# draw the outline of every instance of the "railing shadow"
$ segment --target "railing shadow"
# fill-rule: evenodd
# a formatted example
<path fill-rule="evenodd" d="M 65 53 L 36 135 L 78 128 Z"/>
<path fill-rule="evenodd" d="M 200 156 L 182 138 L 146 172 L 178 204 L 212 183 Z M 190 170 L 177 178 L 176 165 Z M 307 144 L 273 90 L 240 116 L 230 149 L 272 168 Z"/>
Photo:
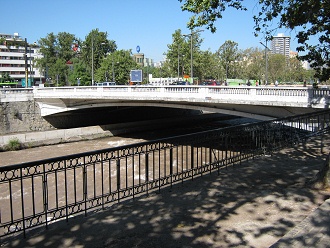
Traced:
<path fill-rule="evenodd" d="M 261 157 L 221 171 L 220 177 L 215 173 L 209 174 L 184 183 L 165 188 L 159 193 L 153 193 L 122 204 L 114 205 L 105 211 L 97 212 L 84 218 L 74 217 L 67 222 L 60 221 L 50 225 L 47 231 L 33 230 L 25 240 L 21 235 L 12 239 L 7 245 L 13 247 L 35 246 L 62 247 L 78 246 L 89 247 L 233 247 L 241 246 L 250 247 L 268 247 L 287 232 L 300 221 L 317 205 L 324 200 L 324 196 L 304 187 L 304 183 L 315 174 L 322 164 L 324 156 L 320 156 L 320 140 L 314 137 L 312 145 L 302 146 L 274 153 L 268 157 Z M 329 147 L 330 142 L 328 138 L 325 143 Z"/>
<path fill-rule="evenodd" d="M 86 217 L 92 211 L 107 208 L 117 202 L 123 201 L 137 197 L 143 194 L 149 195 L 168 187 L 179 187 L 175 183 L 181 182 L 185 184 L 192 181 L 196 182 L 198 177 L 214 176 L 212 172 L 217 172 L 222 180 L 230 169 L 230 166 L 240 166 L 239 172 L 245 176 L 250 174 L 251 167 L 244 171 L 244 163 L 262 155 L 271 155 L 281 149 L 303 143 L 314 135 L 320 135 L 329 130 L 329 110 L 318 113 L 289 118 L 279 119 L 275 121 L 244 125 L 240 127 L 227 128 L 130 145 L 117 148 L 106 149 L 22 164 L 3 167 L 0 168 L 0 186 L 7 190 L 9 199 L 6 204 L 10 211 L 6 212 L 10 218 L 3 213 L 6 208 L 1 207 L 3 216 L 1 223 L 5 231 L 2 235 L 12 234 L 16 232 L 23 232 L 39 225 L 45 225 L 49 228 L 63 218 L 70 223 L 73 215 L 84 213 Z M 280 173 L 264 172 L 261 167 L 255 180 L 251 179 L 244 184 L 239 186 L 240 193 L 234 191 L 225 193 L 235 199 L 230 201 L 235 210 L 243 203 L 238 199 L 239 194 L 249 195 L 251 188 L 266 184 L 273 177 L 281 177 L 281 173 L 290 173 L 291 165 Z M 197 187 L 198 196 L 204 196 L 203 200 L 213 207 L 203 206 L 201 210 L 206 209 L 221 208 L 204 194 L 203 188 Z M 161 162 L 154 168 L 155 160 L 161 160 L 160 151 L 164 153 Z M 36 202 L 35 198 L 39 197 L 43 194 L 41 202 Z M 235 175 L 231 174 L 229 180 L 235 181 Z M 37 190 L 35 185 L 39 185 L 44 190 Z M 128 180 L 128 175 L 133 174 L 132 181 Z M 137 167 L 134 166 L 134 161 L 138 161 Z M 268 163 L 267 168 L 274 169 Z M 270 186 L 271 192 L 277 192 Z M 256 193 L 253 198 L 261 196 Z M 17 199 L 12 198 L 15 192 Z M 228 217 L 222 214 L 221 219 Z M 29 209 L 25 208 L 32 202 Z M 193 203 L 188 200 L 188 206 Z M 129 167 L 133 163 L 133 170 Z M 222 213 L 213 212 L 218 215 Z M 69 175 L 73 175 L 73 179 Z"/>

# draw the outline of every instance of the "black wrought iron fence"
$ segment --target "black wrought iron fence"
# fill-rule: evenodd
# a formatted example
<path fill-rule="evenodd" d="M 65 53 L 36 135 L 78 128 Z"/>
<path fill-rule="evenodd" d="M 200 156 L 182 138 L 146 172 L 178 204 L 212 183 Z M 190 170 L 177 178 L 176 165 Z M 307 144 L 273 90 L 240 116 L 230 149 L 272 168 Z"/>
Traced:
<path fill-rule="evenodd" d="M 116 202 L 143 194 L 147 194 L 151 191 L 209 173 L 220 170 L 226 167 L 268 152 L 290 146 L 295 143 L 300 142 L 312 135 L 318 135 L 329 131 L 330 110 L 321 112 L 257 123 L 219 129 L 192 134 L 179 136 L 113 148 L 88 152 L 15 165 L 0 167 L 0 203 L 1 207 L 0 218 L 0 237 L 19 232 L 25 233 L 28 229 L 42 225 L 47 226 L 51 223 L 60 219 L 69 219 L 72 215 L 83 214 L 87 215 L 89 211 L 105 208 Z"/>

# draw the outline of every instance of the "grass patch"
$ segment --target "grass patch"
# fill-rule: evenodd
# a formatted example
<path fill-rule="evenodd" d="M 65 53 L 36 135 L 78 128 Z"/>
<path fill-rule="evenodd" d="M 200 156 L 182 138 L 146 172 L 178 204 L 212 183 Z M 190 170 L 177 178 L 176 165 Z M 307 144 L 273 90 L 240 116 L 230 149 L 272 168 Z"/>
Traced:
<path fill-rule="evenodd" d="M 12 151 L 19 150 L 22 148 L 22 144 L 21 143 L 17 138 L 14 138 L 10 140 L 9 141 L 7 145 L 5 145 L 4 150 L 8 151 Z"/>

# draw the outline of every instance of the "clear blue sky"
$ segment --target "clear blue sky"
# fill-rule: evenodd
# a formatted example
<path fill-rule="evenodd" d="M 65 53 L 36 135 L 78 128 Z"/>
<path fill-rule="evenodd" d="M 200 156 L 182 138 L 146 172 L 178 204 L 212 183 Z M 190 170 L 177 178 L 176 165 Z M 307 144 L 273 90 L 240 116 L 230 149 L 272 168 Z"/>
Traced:
<path fill-rule="evenodd" d="M 133 53 L 137 51 L 135 47 L 140 46 L 140 52 L 145 54 L 145 57 L 153 59 L 156 63 L 164 58 L 163 53 L 167 51 L 167 45 L 172 43 L 172 35 L 177 29 L 181 29 L 183 34 L 188 34 L 187 23 L 191 14 L 180 9 L 181 3 L 177 0 L 12 0 L 0 0 L 1 11 L 0 20 L 1 25 L 0 33 L 13 34 L 17 32 L 22 38 L 26 38 L 31 43 L 37 41 L 41 38 L 46 37 L 48 33 L 68 32 L 84 40 L 88 33 L 97 27 L 100 31 L 108 33 L 108 39 L 116 41 L 118 49 L 132 49 Z M 262 47 L 259 43 L 263 37 L 253 37 L 253 14 L 258 12 L 254 7 L 256 0 L 246 0 L 250 8 L 247 12 L 232 10 L 225 11 L 224 18 L 216 22 L 217 30 L 215 34 L 204 28 L 205 31 L 201 33 L 201 38 L 204 39 L 201 49 L 215 51 L 227 40 L 237 41 L 239 49 L 245 49 L 251 47 Z M 291 50 L 296 50 L 296 43 L 292 33 Z M 291 34 L 284 31 L 287 36 Z"/>

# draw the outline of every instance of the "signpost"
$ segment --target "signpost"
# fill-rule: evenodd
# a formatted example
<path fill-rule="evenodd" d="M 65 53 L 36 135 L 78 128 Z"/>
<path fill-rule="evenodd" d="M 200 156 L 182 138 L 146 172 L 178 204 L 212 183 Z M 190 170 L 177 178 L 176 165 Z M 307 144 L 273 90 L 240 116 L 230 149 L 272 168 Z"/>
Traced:
<path fill-rule="evenodd" d="M 131 70 L 130 73 L 130 82 L 135 83 L 141 83 L 142 81 L 142 70 Z"/>

